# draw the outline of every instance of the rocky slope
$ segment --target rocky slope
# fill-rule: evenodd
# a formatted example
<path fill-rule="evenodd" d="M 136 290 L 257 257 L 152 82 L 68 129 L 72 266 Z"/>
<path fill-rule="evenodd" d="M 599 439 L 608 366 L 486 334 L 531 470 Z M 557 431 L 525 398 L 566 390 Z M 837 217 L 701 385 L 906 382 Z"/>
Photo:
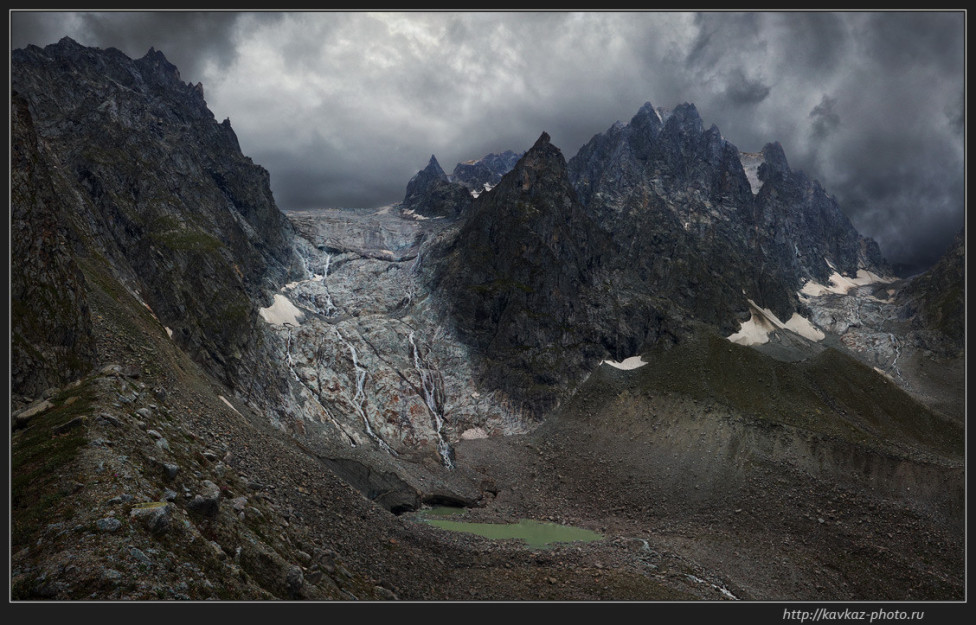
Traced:
<path fill-rule="evenodd" d="M 912 280 L 905 289 L 899 292 L 899 300 L 908 307 L 903 316 L 912 319 L 912 328 L 919 336 L 919 341 L 928 349 L 944 357 L 959 357 L 965 354 L 965 230 L 960 230 L 941 259 L 930 269 Z"/>

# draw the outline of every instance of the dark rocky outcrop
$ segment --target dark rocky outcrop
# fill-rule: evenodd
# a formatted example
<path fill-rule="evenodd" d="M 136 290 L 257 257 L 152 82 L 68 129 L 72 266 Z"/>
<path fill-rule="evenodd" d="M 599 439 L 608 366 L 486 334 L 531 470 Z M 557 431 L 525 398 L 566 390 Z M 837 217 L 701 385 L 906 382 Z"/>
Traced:
<path fill-rule="evenodd" d="M 47 179 L 33 181 L 31 188 L 50 188 L 45 197 L 19 195 L 18 222 L 30 206 L 46 205 L 50 218 L 35 210 L 35 220 L 57 218 L 64 240 L 74 239 L 71 253 L 88 274 L 117 295 L 127 291 L 148 307 L 179 345 L 231 387 L 237 386 L 247 360 L 256 360 L 258 307 L 294 270 L 291 225 L 273 203 L 268 172 L 243 155 L 228 119 L 218 124 L 204 102 L 202 87 L 183 83 L 176 68 L 159 52 L 151 49 L 143 58 L 132 60 L 116 49 L 86 48 L 67 38 L 44 48 L 32 46 L 12 52 L 11 84 L 24 103 L 19 105 L 14 149 L 23 164 L 18 169 L 18 180 L 31 175 Z M 59 268 L 48 262 L 50 279 L 41 281 L 34 265 L 15 266 L 14 284 L 62 281 L 68 286 L 56 297 L 77 300 L 72 319 L 58 327 L 62 333 L 49 332 L 60 343 L 85 344 L 84 305 L 77 293 L 80 280 L 66 259 Z M 46 245 L 37 239 L 38 233 L 54 242 L 55 232 L 19 231 L 13 239 L 16 249 L 38 246 L 64 251 L 64 244 Z M 15 305 L 29 309 L 33 295 L 19 288 Z M 85 349 L 77 347 L 78 366 L 86 361 Z M 28 120 L 33 123 L 37 139 L 33 142 Z M 54 272 L 75 277 L 54 280 Z M 29 315 L 17 315 L 24 326 Z"/>
<path fill-rule="evenodd" d="M 451 175 L 446 174 L 433 154 L 426 167 L 420 171 L 408 182 L 404 199 L 398 206 L 403 211 L 409 211 L 423 217 L 442 217 L 455 218 L 462 214 L 471 204 L 473 199 L 498 184 L 502 177 L 513 168 L 521 156 L 511 151 L 506 151 L 499 154 L 489 154 L 477 160 L 472 160 L 457 164 Z"/>
<path fill-rule="evenodd" d="M 768 144 L 760 154 L 743 154 L 713 126 L 706 130 L 693 104 L 683 104 L 668 112 L 646 103 L 627 125 L 619 122 L 584 145 L 568 164 L 568 171 L 582 203 L 598 223 L 629 249 L 625 264 L 639 266 L 653 289 L 669 285 L 679 304 L 704 321 L 724 326 L 731 322 L 731 310 L 744 310 L 747 297 L 787 318 L 799 307 L 795 293 L 806 279 L 825 281 L 834 269 L 852 275 L 861 267 L 881 273 L 885 267 L 876 243 L 859 235 L 836 203 L 818 183 L 790 169 L 780 144 Z M 683 259 L 672 264 L 678 272 L 661 264 L 666 259 Z M 751 180 L 744 163 L 751 167 Z"/>
<path fill-rule="evenodd" d="M 965 327 L 966 323 L 965 308 L 965 230 L 959 230 L 943 256 L 936 264 L 924 273 L 914 278 L 898 293 L 899 301 L 907 306 L 904 316 L 912 320 L 912 329 L 924 347 L 944 357 L 959 357 L 965 354 Z"/>
<path fill-rule="evenodd" d="M 455 217 L 464 211 L 471 203 L 472 197 L 466 186 L 450 181 L 433 154 L 427 166 L 416 174 L 408 183 L 404 199 L 399 205 L 401 210 L 410 211 L 425 217 Z"/>
<path fill-rule="evenodd" d="M 473 346 L 482 360 L 480 372 L 489 388 L 503 388 L 518 401 L 540 410 L 550 407 L 568 380 L 574 379 L 605 354 L 591 316 L 590 297 L 604 257 L 610 253 L 611 242 L 592 222 L 580 205 L 566 175 L 564 158 L 545 132 L 491 192 L 476 199 L 460 227 L 447 233 L 430 253 L 434 257 L 431 289 L 439 295 L 463 339 Z"/>
<path fill-rule="evenodd" d="M 50 387 L 58 387 L 88 372 L 95 365 L 95 347 L 84 276 L 73 258 L 72 249 L 79 243 L 72 230 L 66 226 L 66 203 L 59 197 L 60 173 L 50 165 L 36 134 L 27 102 L 15 91 L 11 98 L 11 186 L 10 221 L 11 389 L 13 393 L 35 397 Z"/>
<path fill-rule="evenodd" d="M 456 165 L 451 176 L 451 180 L 463 185 L 473 192 L 479 194 L 497 185 L 501 178 L 513 168 L 522 155 L 509 150 L 504 152 L 488 154 L 480 159 L 461 162 Z"/>

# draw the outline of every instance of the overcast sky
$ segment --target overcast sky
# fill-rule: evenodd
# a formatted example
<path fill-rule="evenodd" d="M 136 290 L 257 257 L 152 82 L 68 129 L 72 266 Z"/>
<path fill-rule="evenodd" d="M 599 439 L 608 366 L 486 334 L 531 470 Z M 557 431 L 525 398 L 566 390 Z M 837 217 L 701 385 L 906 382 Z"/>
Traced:
<path fill-rule="evenodd" d="M 875 239 L 890 262 L 923 265 L 935 261 L 964 222 L 965 14 L 961 12 L 761 12 L 757 13 L 589 12 L 342 12 L 109 12 L 13 12 L 11 16 L 11 48 L 50 44 L 67 35 L 84 45 L 118 49 L 136 59 L 154 47 L 178 67 L 185 82 L 203 82 L 206 102 L 219 121 L 229 117 L 245 153 L 270 171 L 274 196 L 281 209 L 378 206 L 402 200 L 407 182 L 434 154 L 448 173 L 461 161 L 505 150 L 526 151 L 544 130 L 568 160 L 595 134 L 632 117 L 644 102 L 669 108 L 686 101 L 695 104 L 706 126 L 714 123 L 741 151 L 759 151 L 767 142 L 780 141 L 792 168 L 821 181 L 862 233 Z"/>

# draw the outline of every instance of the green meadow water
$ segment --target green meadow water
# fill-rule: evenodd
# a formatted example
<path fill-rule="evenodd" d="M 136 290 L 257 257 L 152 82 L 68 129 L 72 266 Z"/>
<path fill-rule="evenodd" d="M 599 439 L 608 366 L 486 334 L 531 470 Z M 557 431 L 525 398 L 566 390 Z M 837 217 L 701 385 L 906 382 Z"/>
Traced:
<path fill-rule="evenodd" d="M 546 522 L 524 519 L 512 524 L 502 524 L 469 522 L 443 518 L 463 513 L 463 509 L 443 507 L 438 507 L 424 512 L 420 516 L 426 523 L 445 530 L 471 533 L 491 539 L 523 539 L 529 548 L 538 549 L 548 548 L 552 543 L 591 542 L 604 537 L 600 534 L 586 529 Z"/>

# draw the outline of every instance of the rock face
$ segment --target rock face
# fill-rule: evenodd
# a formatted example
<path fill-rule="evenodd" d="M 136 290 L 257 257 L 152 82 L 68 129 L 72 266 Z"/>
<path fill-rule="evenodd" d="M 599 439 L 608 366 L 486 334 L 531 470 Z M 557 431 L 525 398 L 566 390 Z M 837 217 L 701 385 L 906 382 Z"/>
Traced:
<path fill-rule="evenodd" d="M 557 390 L 601 358 L 605 351 L 591 321 L 589 299 L 604 256 L 610 252 L 610 239 L 602 234 L 583 210 L 567 178 L 564 157 L 545 132 L 491 192 L 476 199 L 463 223 L 432 248 L 428 261 L 432 266 L 431 290 L 440 298 L 461 336 L 481 359 L 480 376 L 488 387 L 501 387 L 516 399 L 540 411 L 552 405 Z"/>
<path fill-rule="evenodd" d="M 182 82 L 177 69 L 153 49 L 136 61 L 115 50 L 88 49 L 67 38 L 43 49 L 32 46 L 12 52 L 11 84 L 18 96 L 15 147 L 19 160 L 17 178 L 44 177 L 34 185 L 52 191 L 31 201 L 43 203 L 76 242 L 71 249 L 91 274 L 106 284 L 117 279 L 123 289 L 143 303 L 172 334 L 172 339 L 231 387 L 238 386 L 245 361 L 254 361 L 260 340 L 255 333 L 259 304 L 295 270 L 290 223 L 273 203 L 268 172 L 243 155 L 228 119 L 218 124 L 203 99 L 202 88 Z M 71 336 L 51 334 L 51 340 L 76 352 L 79 366 L 86 362 L 84 307 L 78 292 L 79 276 L 67 261 L 47 262 L 47 278 L 30 266 L 15 266 L 14 283 L 44 285 L 60 272 L 67 287 L 58 297 L 77 300 L 76 320 L 63 326 Z M 20 287 L 14 298 L 19 310 L 29 310 L 31 299 L 42 296 Z M 38 244 L 38 239 L 24 230 L 13 239 L 16 249 Z M 21 194 L 14 210 L 20 223 L 29 201 Z M 20 334 L 29 343 L 32 330 L 23 329 Z M 50 245 L 56 257 L 64 244 Z M 50 231 L 45 235 L 53 244 L 57 235 Z M 45 219 L 43 211 L 31 219 Z"/>
<path fill-rule="evenodd" d="M 457 218 L 470 206 L 472 199 L 491 189 L 501 180 L 502 176 L 512 169 L 521 156 L 509 150 L 499 154 L 489 154 L 479 159 L 458 163 L 450 176 L 446 174 L 433 154 L 426 168 L 417 173 L 408 183 L 404 199 L 399 205 L 400 210 L 409 215 L 417 215 L 428 218 L 437 217 Z"/>
<path fill-rule="evenodd" d="M 913 279 L 899 295 L 899 301 L 909 307 L 904 316 L 913 319 L 912 327 L 925 347 L 943 356 L 958 357 L 965 354 L 965 240 L 964 231 L 960 230 L 941 259 L 931 269 Z"/>
<path fill-rule="evenodd" d="M 742 153 L 713 126 L 706 130 L 693 104 L 683 104 L 668 112 L 646 103 L 627 125 L 618 123 L 586 144 L 568 164 L 569 175 L 585 208 L 616 240 L 630 247 L 625 263 L 638 265 L 655 288 L 666 287 L 682 305 L 704 321 L 726 325 L 731 322 L 730 307 L 742 311 L 748 298 L 786 318 L 797 309 L 796 292 L 807 278 L 825 281 L 834 269 L 851 275 L 863 268 L 882 273 L 886 268 L 875 243 L 860 236 L 835 202 L 817 182 L 812 182 L 801 172 L 792 172 L 779 144 L 768 144 L 759 155 Z M 698 298 L 707 291 L 717 295 L 708 302 Z"/>
<path fill-rule="evenodd" d="M 13 393 L 35 397 L 45 390 L 78 378 L 95 364 L 95 347 L 83 275 L 73 257 L 72 249 L 79 241 L 67 226 L 66 204 L 58 197 L 58 190 L 64 182 L 59 171 L 51 165 L 36 134 L 26 100 L 15 92 L 11 99 L 11 268 L 11 389 Z"/>
<path fill-rule="evenodd" d="M 408 182 L 404 199 L 400 205 L 401 210 L 415 213 L 424 217 L 455 217 L 465 210 L 471 202 L 471 193 L 462 185 L 451 181 L 432 154 L 429 164 Z"/>
<path fill-rule="evenodd" d="M 496 186 L 503 176 L 511 170 L 522 156 L 510 150 L 504 152 L 488 154 L 480 159 L 458 163 L 452 172 L 451 179 L 465 186 L 476 196 Z"/>

